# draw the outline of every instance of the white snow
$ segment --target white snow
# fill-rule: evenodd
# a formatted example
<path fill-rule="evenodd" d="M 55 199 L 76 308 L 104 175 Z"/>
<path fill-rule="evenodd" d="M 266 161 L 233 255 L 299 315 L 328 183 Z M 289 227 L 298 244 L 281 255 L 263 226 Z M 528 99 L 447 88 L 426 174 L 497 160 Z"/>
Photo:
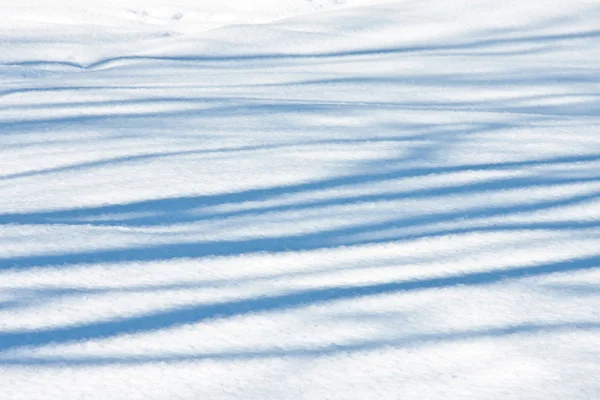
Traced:
<path fill-rule="evenodd" d="M 597 1 L 337 0 L 117 0 L 5 1 L 0 1 L 0 399 L 589 399 L 600 399 L 600 7 Z"/>

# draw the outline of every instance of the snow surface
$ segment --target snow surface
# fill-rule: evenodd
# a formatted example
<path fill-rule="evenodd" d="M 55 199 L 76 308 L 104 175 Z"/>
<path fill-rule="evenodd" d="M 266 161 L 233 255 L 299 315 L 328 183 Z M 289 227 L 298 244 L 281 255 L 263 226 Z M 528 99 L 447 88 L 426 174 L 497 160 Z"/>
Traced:
<path fill-rule="evenodd" d="M 600 4 L 596 1 L 403 0 L 394 2 L 323 0 L 131 0 L 1 1 L 0 6 L 0 399 L 600 399 Z"/>

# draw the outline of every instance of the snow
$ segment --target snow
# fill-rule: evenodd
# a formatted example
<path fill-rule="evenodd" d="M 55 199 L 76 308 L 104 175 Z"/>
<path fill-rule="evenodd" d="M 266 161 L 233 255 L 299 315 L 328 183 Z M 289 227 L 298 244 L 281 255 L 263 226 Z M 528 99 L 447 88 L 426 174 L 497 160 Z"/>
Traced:
<path fill-rule="evenodd" d="M 596 1 L 513 1 L 223 0 L 65 0 L 50 4 L 43 0 L 0 1 L 0 399 L 600 399 L 600 154 L 600 7 Z"/>

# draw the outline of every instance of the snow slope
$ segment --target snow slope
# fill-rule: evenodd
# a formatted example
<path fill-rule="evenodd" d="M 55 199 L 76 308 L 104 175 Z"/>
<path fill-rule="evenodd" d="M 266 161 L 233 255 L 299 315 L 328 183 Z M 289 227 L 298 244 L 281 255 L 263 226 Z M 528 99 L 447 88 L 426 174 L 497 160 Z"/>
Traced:
<path fill-rule="evenodd" d="M 334 1 L 268 0 L 252 1 L 70 0 L 50 5 L 41 0 L 0 4 L 0 399 L 600 399 L 600 155 L 600 5 L 595 1 Z"/>

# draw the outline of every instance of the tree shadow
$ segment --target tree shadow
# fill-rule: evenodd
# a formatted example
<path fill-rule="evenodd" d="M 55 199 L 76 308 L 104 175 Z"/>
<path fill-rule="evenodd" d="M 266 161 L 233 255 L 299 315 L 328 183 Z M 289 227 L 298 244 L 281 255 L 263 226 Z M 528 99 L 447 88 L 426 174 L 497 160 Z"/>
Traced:
<path fill-rule="evenodd" d="M 210 353 L 190 354 L 113 356 L 92 356 L 78 357 L 28 356 L 22 357 L 0 356 L 0 365 L 9 366 L 30 366 L 45 367 L 68 366 L 75 367 L 80 366 L 121 366 L 126 365 L 135 366 L 160 363 L 179 363 L 199 361 L 215 361 L 220 362 L 243 361 L 267 359 L 311 359 L 330 356 L 369 352 L 384 349 L 416 349 L 427 346 L 433 346 L 451 343 L 463 343 L 489 339 L 508 339 L 513 336 L 536 335 L 548 335 L 566 332 L 596 331 L 600 330 L 600 323 L 592 322 L 570 322 L 566 323 L 527 323 L 484 329 L 478 329 L 446 333 L 420 334 L 388 339 L 374 339 L 345 344 L 334 344 L 304 348 L 299 348 L 248 350 L 222 351 Z"/>
<path fill-rule="evenodd" d="M 160 103 L 206 103 L 208 107 L 185 110 L 89 115 L 52 116 L 34 120 L 15 119 L 0 124 L 1 133 L 14 134 L 87 126 L 99 126 L 106 130 L 126 124 L 139 128 L 159 120 L 196 119 L 224 119 L 240 116 L 268 116 L 357 114 L 368 109 L 412 110 L 434 108 L 449 111 L 488 111 L 509 114 L 503 121 L 455 124 L 431 123 L 387 125 L 386 135 L 373 138 L 369 134 L 382 126 L 366 126 L 361 137 L 300 142 L 181 150 L 128 155 L 0 176 L 0 182 L 35 176 L 78 171 L 133 162 L 149 162 L 160 158 L 209 154 L 235 154 L 268 150 L 284 150 L 291 145 L 318 147 L 325 144 L 381 142 L 413 144 L 405 156 L 380 157 L 337 176 L 219 194 L 157 198 L 121 204 L 44 211 L 0 213 L 0 224 L 141 227 L 156 227 L 241 218 L 257 218 L 289 212 L 320 211 L 324 215 L 332 208 L 406 200 L 443 200 L 452 196 L 498 195 L 512 191 L 588 185 L 588 189 L 542 199 L 413 213 L 398 210 L 392 217 L 368 222 L 350 219 L 341 226 L 320 228 L 307 232 L 237 239 L 198 240 L 93 250 L 0 257 L 0 271 L 18 272 L 47 267 L 65 269 L 76 265 L 188 259 L 270 252 L 309 251 L 470 233 L 526 230 L 575 231 L 600 228 L 599 219 L 518 220 L 492 221 L 495 217 L 519 216 L 540 211 L 560 212 L 561 208 L 599 201 L 598 152 L 512 161 L 452 164 L 439 162 L 437 155 L 477 135 L 526 126 L 544 118 L 597 117 L 598 94 L 584 89 L 585 101 L 571 106 L 538 104 L 559 99 L 569 95 L 520 96 L 516 99 L 476 101 L 337 102 L 317 99 L 303 102 L 275 98 L 215 97 L 196 98 L 150 97 L 123 102 L 128 105 Z M 204 360 L 238 360 L 280 357 L 314 357 L 345 352 L 368 351 L 388 346 L 398 348 L 464 340 L 569 330 L 600 330 L 597 322 L 526 324 L 443 334 L 425 334 L 409 337 L 289 350 L 248 350 L 167 356 L 57 358 L 5 356 L 8 351 L 166 330 L 180 326 L 259 313 L 274 313 L 305 307 L 387 294 L 485 285 L 557 273 L 597 269 L 600 265 L 600 255 L 416 280 L 402 280 L 363 285 L 322 287 L 215 303 L 191 305 L 115 319 L 95 321 L 76 325 L 0 332 L 0 365 L 101 365 Z M 548 51 L 549 47 L 567 41 L 597 39 L 600 31 L 590 31 L 551 35 L 525 35 L 464 41 L 455 43 L 376 48 L 309 54 L 274 54 L 182 57 L 140 56 L 113 57 L 86 64 L 39 61 L 35 60 L 10 64 L 24 66 L 63 65 L 82 70 L 97 70 L 128 61 L 179 62 L 203 63 L 330 59 L 418 53 L 442 55 L 462 54 L 506 56 L 505 46 L 530 45 L 535 47 L 513 51 L 517 55 Z M 263 86 L 318 87 L 352 84 L 480 87 L 514 85 L 537 85 L 551 81 L 567 84 L 594 84 L 600 81 L 594 72 L 549 70 L 516 74 L 447 74 L 386 77 L 350 77 L 291 81 Z M 404 180 L 443 177 L 469 172 L 486 173 L 516 172 L 472 181 L 417 188 L 404 186 Z M 84 294 L 98 294 L 195 289 L 220 283 L 215 281 L 114 289 L 102 288 L 83 290 Z M 570 167 L 589 163 L 585 176 L 555 176 L 546 171 L 517 174 L 528 170 Z M 40 301 L 83 292 L 66 287 L 34 292 L 30 295 Z M 0 96 L 41 91 L 96 90 L 104 87 L 25 88 L 0 91 Z M 376 184 L 397 186 L 382 193 L 360 192 L 363 187 Z M 16 309 L 27 302 L 11 301 L 0 302 L 0 310 Z M 300 198 L 328 191 L 340 193 L 333 197 Z M 42 106 L 50 109 L 64 106 L 58 103 Z M 530 101 L 534 105 L 514 104 L 517 100 Z M 111 102 L 98 102 L 93 106 L 107 106 Z M 236 206 L 227 211 L 222 206 Z"/>
<path fill-rule="evenodd" d="M 478 286 L 494 284 L 505 281 L 546 275 L 559 272 L 570 272 L 600 267 L 600 256 L 596 256 L 548 263 L 539 265 L 515 267 L 505 269 L 407 281 L 389 282 L 358 286 L 335 287 L 319 288 L 220 303 L 195 305 L 114 320 L 94 322 L 79 326 L 38 329 L 34 331 L 14 332 L 0 332 L 0 352 L 25 346 L 40 346 L 106 338 L 137 333 L 150 332 L 190 324 L 195 324 L 217 318 L 231 318 L 249 314 L 282 311 L 317 304 L 401 292 L 437 289 L 459 286 Z"/>

